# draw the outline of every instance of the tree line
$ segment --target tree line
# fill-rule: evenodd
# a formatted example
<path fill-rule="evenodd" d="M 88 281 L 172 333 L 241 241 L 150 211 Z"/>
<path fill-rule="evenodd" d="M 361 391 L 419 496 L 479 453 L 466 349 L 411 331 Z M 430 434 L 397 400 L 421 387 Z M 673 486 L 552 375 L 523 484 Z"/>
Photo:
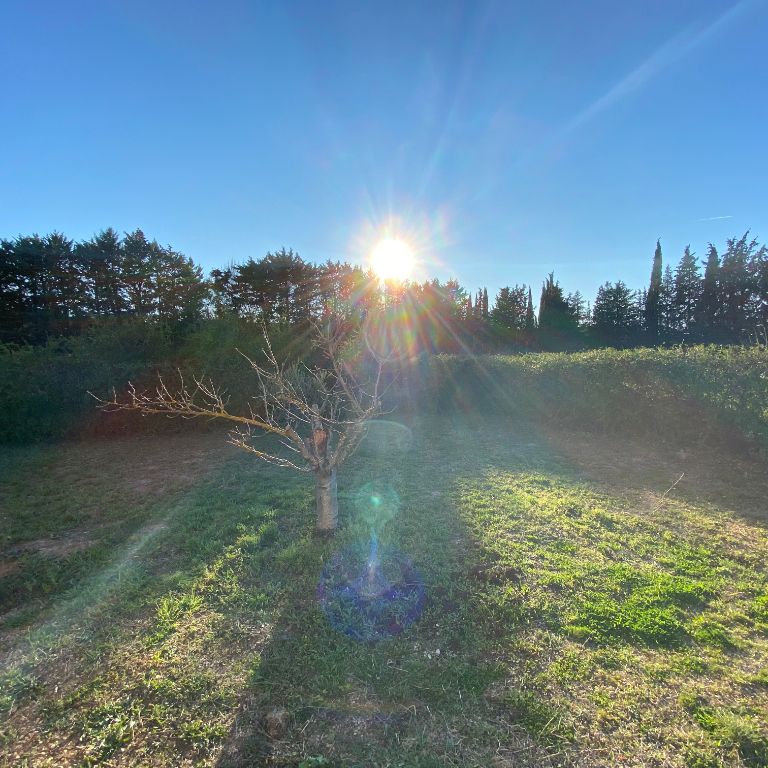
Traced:
<path fill-rule="evenodd" d="M 570 348 L 603 345 L 624 346 L 689 342 L 741 343 L 749 340 L 768 342 L 768 250 L 748 234 L 728 240 L 722 254 L 711 243 L 702 263 L 687 246 L 675 267 L 664 263 L 660 242 L 656 245 L 648 287 L 633 291 L 622 281 L 601 285 L 591 306 L 578 291 L 566 294 L 551 272 L 543 282 L 535 307 L 532 286 L 521 284 L 501 288 L 491 303 L 486 287 L 470 292 L 454 280 L 383 284 L 363 267 L 343 262 L 310 263 L 288 248 L 205 274 L 190 258 L 149 238 L 139 229 L 121 236 L 109 227 L 88 240 L 76 242 L 57 232 L 0 240 L 0 342 L 41 344 L 52 337 L 74 335 L 104 320 L 136 318 L 166 323 L 180 329 L 210 317 L 234 317 L 298 327 L 328 315 L 359 321 L 376 307 L 401 313 L 401 341 L 414 351 L 484 351 L 520 348 Z"/>
<path fill-rule="evenodd" d="M 191 322 L 203 316 L 208 290 L 202 269 L 181 253 L 150 240 L 138 229 L 121 237 L 110 227 L 86 241 L 76 242 L 57 232 L 45 236 L 31 235 L 0 241 L 0 341 L 39 343 L 52 337 L 76 334 L 100 319 L 135 316 L 152 317 L 174 324 Z"/>
<path fill-rule="evenodd" d="M 688 245 L 675 268 L 663 264 L 661 244 L 657 241 L 648 289 L 632 292 L 621 280 L 614 284 L 607 283 L 598 290 L 591 318 L 592 327 L 600 337 L 609 341 L 626 344 L 641 342 L 650 343 L 706 342 L 725 343 L 768 343 L 768 249 L 747 233 L 740 237 L 728 239 L 722 255 L 712 243 L 701 266 Z"/>

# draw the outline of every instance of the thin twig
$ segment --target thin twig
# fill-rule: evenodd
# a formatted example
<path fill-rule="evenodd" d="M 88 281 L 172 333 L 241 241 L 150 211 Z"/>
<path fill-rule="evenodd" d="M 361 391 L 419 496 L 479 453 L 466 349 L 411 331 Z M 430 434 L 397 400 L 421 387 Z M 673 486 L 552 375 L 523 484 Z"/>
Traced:
<path fill-rule="evenodd" d="M 652 514 L 658 511 L 663 505 L 664 501 L 666 497 L 678 484 L 682 480 L 685 475 L 684 471 L 677 480 L 664 492 L 655 508 L 652 510 Z"/>

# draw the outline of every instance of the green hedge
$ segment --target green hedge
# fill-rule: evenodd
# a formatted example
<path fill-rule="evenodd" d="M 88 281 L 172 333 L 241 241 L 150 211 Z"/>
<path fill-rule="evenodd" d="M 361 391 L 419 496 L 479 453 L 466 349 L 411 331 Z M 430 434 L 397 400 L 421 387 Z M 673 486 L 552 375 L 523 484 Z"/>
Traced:
<path fill-rule="evenodd" d="M 425 356 L 403 365 L 388 396 L 391 407 L 422 412 L 455 412 L 500 413 L 530 420 L 545 420 L 572 428 L 602 432 L 635 433 L 663 439 L 697 440 L 731 436 L 735 431 L 768 445 L 768 349 L 697 346 L 672 348 L 620 350 L 604 349 L 573 353 L 531 353 L 512 356 Z M 109 418 L 97 412 L 88 391 L 104 394 L 133 380 L 140 387 L 152 386 L 158 370 L 164 372 L 172 386 L 175 370 L 209 377 L 231 395 L 233 408 L 242 408 L 254 391 L 254 377 L 247 362 L 236 350 L 258 360 L 264 345 L 258 325 L 237 319 L 208 320 L 179 339 L 158 324 L 136 321 L 103 325 L 78 338 L 56 341 L 41 347 L 0 346 L 0 442 L 27 442 L 80 434 L 110 424 Z M 269 331 L 276 352 L 305 358 L 312 353 L 308 335 L 274 327 Z M 111 417 L 121 431 L 166 429 L 169 419 L 140 419 L 123 413 L 124 421 Z M 190 422 L 173 422 L 168 428 L 190 428 Z"/>
<path fill-rule="evenodd" d="M 736 431 L 768 444 L 768 351 L 764 348 L 705 346 L 624 350 L 604 349 L 575 353 L 534 353 L 512 356 L 446 357 L 422 358 L 405 367 L 397 396 L 401 404 L 444 413 L 453 410 L 513 414 L 523 418 L 544 419 L 575 428 L 609 432 L 632 432 L 685 439 L 714 438 L 720 432 Z"/>
<path fill-rule="evenodd" d="M 209 320 L 187 330 L 184 336 L 159 323 L 136 320 L 101 324 L 82 336 L 56 340 L 41 346 L 0 345 L 0 443 L 23 443 L 92 434 L 169 431 L 205 427 L 207 423 L 172 420 L 159 416 L 143 419 L 137 414 L 104 414 L 97 411 L 96 401 L 88 395 L 89 391 L 99 396 L 108 396 L 114 386 L 119 394 L 130 380 L 139 389 L 155 387 L 157 372 L 161 372 L 172 389 L 180 370 L 189 382 L 194 375 L 210 378 L 230 395 L 233 407 L 245 408 L 247 398 L 255 394 L 255 377 L 247 361 L 236 349 L 253 359 L 261 359 L 264 343 L 258 324 L 235 318 Z M 270 328 L 270 338 L 276 353 L 306 356 L 309 352 L 308 336 L 292 334 L 286 329 Z"/>
<path fill-rule="evenodd" d="M 80 337 L 55 340 L 44 346 L 24 346 L 0 345 L 0 442 L 29 442 L 62 437 L 77 429 L 79 422 L 94 415 L 96 403 L 87 391 L 106 394 L 112 386 L 118 386 L 141 375 L 170 354 L 171 344 L 167 332 L 159 325 L 134 322 L 104 326 Z"/>

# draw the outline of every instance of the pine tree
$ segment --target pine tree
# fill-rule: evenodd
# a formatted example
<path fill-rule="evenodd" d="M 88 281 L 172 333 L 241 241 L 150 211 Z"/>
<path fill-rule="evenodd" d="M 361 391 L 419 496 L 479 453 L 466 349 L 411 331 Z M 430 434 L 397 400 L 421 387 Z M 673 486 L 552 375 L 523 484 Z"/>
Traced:
<path fill-rule="evenodd" d="M 486 287 L 483 288 L 482 305 L 482 317 L 486 320 L 489 316 L 489 301 L 488 292 Z"/>
<path fill-rule="evenodd" d="M 54 232 L 42 238 L 44 267 L 49 276 L 49 293 L 47 301 L 49 332 L 55 335 L 70 334 L 75 328 L 73 323 L 85 308 L 85 293 L 80 266 L 74 252 L 73 242 L 61 233 Z"/>
<path fill-rule="evenodd" d="M 645 312 L 648 301 L 648 289 L 642 288 L 631 293 L 632 297 L 632 321 L 630 325 L 633 335 L 643 331 L 648 331 L 645 322 Z"/>
<path fill-rule="evenodd" d="M 89 240 L 79 243 L 76 247 L 83 272 L 86 286 L 87 308 L 90 314 L 97 316 L 119 316 L 127 309 L 127 298 L 125 290 L 125 281 L 124 254 L 120 237 L 113 228 L 107 228 Z"/>
<path fill-rule="evenodd" d="M 527 302 L 525 286 L 516 285 L 514 288 L 506 287 L 501 288 L 496 298 L 494 307 L 490 315 L 492 321 L 497 327 L 513 330 L 522 330 L 526 325 Z"/>
<path fill-rule="evenodd" d="M 0 342 L 15 342 L 22 339 L 26 305 L 26 298 L 24 290 L 24 281 L 14 242 L 3 239 L 0 243 Z"/>
<path fill-rule="evenodd" d="M 671 266 L 667 264 L 664 270 L 661 287 L 659 300 L 660 316 L 660 333 L 663 338 L 668 339 L 672 337 L 674 333 L 678 331 L 678 318 L 675 303 L 675 281 Z"/>
<path fill-rule="evenodd" d="M 633 340 L 640 323 L 637 301 L 637 297 L 621 280 L 614 284 L 607 282 L 599 288 L 594 304 L 592 316 L 594 329 L 601 338 L 609 343 L 626 344 Z"/>
<path fill-rule="evenodd" d="M 720 263 L 718 254 L 714 245 L 710 243 L 708 247 L 707 258 L 700 299 L 697 308 L 697 325 L 701 334 L 705 339 L 712 336 L 718 327 L 719 319 L 719 305 L 720 293 L 719 279 Z"/>
<path fill-rule="evenodd" d="M 574 322 L 578 326 L 582 325 L 585 319 L 585 301 L 579 290 L 570 294 L 565 298 Z"/>
<path fill-rule="evenodd" d="M 644 307 L 645 323 L 645 327 L 651 340 L 655 340 L 659 337 L 660 323 L 660 302 L 662 286 L 662 253 L 660 240 L 657 240 L 649 286 Z"/>
<path fill-rule="evenodd" d="M 123 259 L 123 282 L 129 311 L 136 315 L 147 316 L 153 313 L 156 309 L 157 300 L 156 291 L 158 274 L 160 270 L 159 261 L 160 249 L 156 241 L 148 241 L 142 230 L 138 229 L 131 233 L 127 233 L 122 243 Z"/>
<path fill-rule="evenodd" d="M 755 312 L 758 322 L 763 325 L 762 334 L 768 334 L 768 247 L 762 246 L 753 256 L 750 263 L 750 270 L 753 277 L 755 305 Z M 768 344 L 768 335 L 766 335 L 766 344 Z"/>
<path fill-rule="evenodd" d="M 732 238 L 727 241 L 727 247 L 721 262 L 719 276 L 721 320 L 724 330 L 732 340 L 739 338 L 742 332 L 756 323 L 753 299 L 753 282 L 749 267 L 751 258 L 757 246 L 756 240 L 748 240 L 749 232 L 746 232 L 740 239 Z"/>
<path fill-rule="evenodd" d="M 687 339 L 691 336 L 695 327 L 697 307 L 700 301 L 702 289 L 702 283 L 698 265 L 694 253 L 690 251 L 690 246 L 686 246 L 684 253 L 676 269 L 675 274 L 673 304 L 678 329 Z"/>
<path fill-rule="evenodd" d="M 209 289 L 203 281 L 202 269 L 189 258 L 169 247 L 161 248 L 160 267 L 156 288 L 156 309 L 158 317 L 175 324 L 187 324 L 200 318 L 203 313 L 203 305 Z"/>

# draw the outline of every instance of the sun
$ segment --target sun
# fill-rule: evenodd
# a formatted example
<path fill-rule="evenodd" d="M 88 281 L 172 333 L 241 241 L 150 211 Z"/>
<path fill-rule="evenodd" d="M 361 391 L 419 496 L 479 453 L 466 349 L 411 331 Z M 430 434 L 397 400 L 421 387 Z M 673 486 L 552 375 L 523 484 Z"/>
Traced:
<path fill-rule="evenodd" d="M 401 282 L 406 280 L 412 275 L 415 264 L 413 249 L 403 240 L 387 237 L 378 242 L 371 253 L 370 259 L 373 270 L 382 281 L 396 280 Z"/>

